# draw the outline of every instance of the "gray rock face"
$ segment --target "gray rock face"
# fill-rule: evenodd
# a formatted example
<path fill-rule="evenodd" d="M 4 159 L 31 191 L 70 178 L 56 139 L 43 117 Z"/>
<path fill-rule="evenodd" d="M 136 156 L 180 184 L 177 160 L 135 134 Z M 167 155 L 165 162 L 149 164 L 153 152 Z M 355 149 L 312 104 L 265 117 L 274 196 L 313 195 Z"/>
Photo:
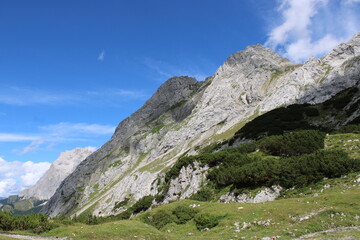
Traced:
<path fill-rule="evenodd" d="M 189 197 L 200 190 L 201 185 L 205 182 L 207 174 L 208 166 L 201 167 L 198 162 L 195 162 L 193 166 L 189 165 L 181 169 L 179 176 L 171 180 L 169 189 L 163 203 L 167 203 L 171 201 L 177 200 L 181 200 Z"/>
<path fill-rule="evenodd" d="M 93 214 L 104 216 L 115 214 L 113 210 L 115 203 L 128 198 L 133 202 L 144 196 L 157 193 L 165 172 L 183 154 L 196 154 L 195 146 L 203 146 L 222 139 L 231 137 L 243 124 L 261 114 L 275 108 L 299 102 L 317 103 L 326 100 L 345 88 L 355 85 L 360 79 L 360 34 L 357 35 L 347 43 L 340 45 L 322 59 L 311 58 L 302 65 L 292 63 L 270 50 L 259 45 L 251 46 L 244 50 L 230 56 L 216 72 L 204 82 L 197 82 L 194 78 L 184 77 L 174 77 L 165 82 L 139 110 L 121 122 L 112 138 L 98 150 L 79 165 L 73 173 L 65 179 L 52 198 L 44 208 L 44 212 L 52 217 L 62 214 L 80 214 L 91 207 Z M 200 187 L 201 181 L 190 176 L 194 169 L 184 169 L 180 179 L 174 180 L 172 190 L 176 197 L 187 196 L 188 191 L 194 191 Z"/>
<path fill-rule="evenodd" d="M 53 162 L 48 170 L 37 182 L 34 186 L 28 189 L 23 190 L 18 196 L 27 199 L 34 198 L 40 200 L 47 200 L 51 198 L 64 179 L 70 174 L 71 174 L 81 161 L 82 161 L 92 153 L 95 152 L 93 148 L 88 147 L 86 148 L 78 148 L 68 151 L 61 153 L 57 160 Z"/>
<path fill-rule="evenodd" d="M 244 193 L 237 196 L 235 196 L 235 194 L 231 192 L 225 194 L 220 197 L 219 202 L 226 203 L 236 202 L 243 203 L 260 203 L 264 202 L 273 201 L 280 196 L 280 193 L 283 188 L 280 186 L 275 185 L 270 188 L 265 188 L 252 195 L 253 194 L 246 194 Z"/>

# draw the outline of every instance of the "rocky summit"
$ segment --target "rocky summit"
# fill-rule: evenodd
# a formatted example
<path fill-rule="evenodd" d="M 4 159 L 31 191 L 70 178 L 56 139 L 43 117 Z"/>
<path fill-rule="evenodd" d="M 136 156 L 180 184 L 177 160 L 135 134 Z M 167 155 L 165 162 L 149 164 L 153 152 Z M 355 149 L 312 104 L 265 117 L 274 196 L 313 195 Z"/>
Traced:
<path fill-rule="evenodd" d="M 39 200 L 49 200 L 54 194 L 56 190 L 60 185 L 63 180 L 70 174 L 71 174 L 81 161 L 82 161 L 92 153 L 93 153 L 95 149 L 91 147 L 84 148 L 78 148 L 68 151 L 61 153 L 57 160 L 52 163 L 50 167 L 45 173 L 37 182 L 35 185 L 28 189 L 23 190 L 18 196 L 24 199 L 28 199 L 33 198 Z"/>
<path fill-rule="evenodd" d="M 165 82 L 140 109 L 120 123 L 111 139 L 77 166 L 75 170 L 65 179 L 42 210 L 51 217 L 67 214 L 71 216 L 87 213 L 99 216 L 115 215 L 125 210 L 123 207 L 116 207 L 117 203 L 126 202 L 128 207 L 144 196 L 164 193 L 163 203 L 187 197 L 199 190 L 207 170 L 206 166 L 190 167 L 183 168 L 177 178 L 173 178 L 168 189 L 161 189 L 164 182 L 165 174 L 181 156 L 197 154 L 200 148 L 206 145 L 231 138 L 241 127 L 254 118 L 276 108 L 296 103 L 305 103 L 314 104 L 326 101 L 339 92 L 357 84 L 360 79 L 360 34 L 357 34 L 349 41 L 338 46 L 322 59 L 311 58 L 303 64 L 295 64 L 281 57 L 276 53 L 260 45 L 251 46 L 230 56 L 214 75 L 201 82 L 189 77 L 174 77 Z M 224 194 L 224 202 L 234 197 L 230 194 Z M 358 111 L 348 117 L 350 121 L 359 115 Z"/>

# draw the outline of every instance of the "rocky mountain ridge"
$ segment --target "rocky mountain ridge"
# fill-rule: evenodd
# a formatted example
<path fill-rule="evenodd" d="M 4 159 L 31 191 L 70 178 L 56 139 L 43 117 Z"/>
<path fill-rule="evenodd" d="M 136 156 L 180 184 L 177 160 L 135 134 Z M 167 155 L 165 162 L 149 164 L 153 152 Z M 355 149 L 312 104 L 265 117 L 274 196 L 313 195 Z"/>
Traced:
<path fill-rule="evenodd" d="M 28 189 L 23 190 L 18 196 L 25 199 L 34 198 L 40 200 L 49 200 L 53 195 L 61 183 L 68 175 L 72 173 L 79 164 L 82 161 L 92 153 L 96 150 L 92 147 L 87 147 L 83 148 L 76 148 L 72 150 L 66 151 L 61 153 L 57 159 L 52 163 L 50 167 L 41 178 L 37 181 L 35 185 Z"/>
<path fill-rule="evenodd" d="M 113 137 L 103 146 L 79 165 L 73 173 L 66 178 L 43 210 L 52 217 L 64 214 L 72 215 L 86 213 L 104 216 L 120 213 L 114 206 L 128 197 L 130 205 L 143 196 L 157 194 L 163 181 L 164 172 L 183 154 L 196 154 L 198 148 L 210 143 L 229 138 L 248 121 L 257 116 L 272 109 L 294 103 L 317 103 L 327 100 L 338 92 L 353 85 L 359 80 L 360 70 L 360 34 L 356 34 L 348 43 L 341 44 L 322 59 L 311 58 L 302 65 L 292 63 L 270 50 L 259 45 L 251 46 L 244 50 L 230 56 L 214 75 L 203 82 L 197 82 L 194 78 L 184 77 L 175 77 L 168 80 L 156 92 L 138 111 L 120 123 Z M 185 192 L 194 192 L 201 182 L 198 178 L 196 184 L 190 184 L 178 193 L 173 194 L 164 200 L 164 202 L 178 198 Z"/>

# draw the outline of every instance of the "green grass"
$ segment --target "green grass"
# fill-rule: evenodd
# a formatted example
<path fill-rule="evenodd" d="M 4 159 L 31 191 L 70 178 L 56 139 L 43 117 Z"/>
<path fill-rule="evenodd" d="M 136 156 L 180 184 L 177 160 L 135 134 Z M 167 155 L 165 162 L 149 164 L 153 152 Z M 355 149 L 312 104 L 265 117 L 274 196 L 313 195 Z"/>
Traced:
<path fill-rule="evenodd" d="M 259 108 L 258 108 L 253 112 L 255 113 L 246 119 L 236 124 L 227 130 L 222 133 L 214 135 L 210 137 L 211 143 L 217 142 L 220 141 L 227 140 L 233 137 L 235 133 L 239 131 L 245 124 L 251 121 L 257 117 L 258 117 L 260 113 Z"/>
<path fill-rule="evenodd" d="M 325 80 L 326 80 L 328 75 L 333 68 L 329 65 L 324 63 L 321 64 L 321 65 L 325 71 L 324 75 L 320 78 L 319 83 L 321 83 Z"/>
<path fill-rule="evenodd" d="M 110 167 L 108 168 L 117 167 L 119 166 L 123 163 L 121 162 L 123 161 L 120 160 L 116 161 L 108 166 Z"/>
<path fill-rule="evenodd" d="M 355 66 L 356 63 L 360 61 L 360 56 L 355 56 L 357 57 L 354 57 L 346 61 L 342 64 L 342 66 L 345 71 L 350 68 L 354 66 Z"/>
<path fill-rule="evenodd" d="M 328 135 L 325 139 L 325 145 L 327 149 L 339 150 L 343 150 L 348 153 L 349 156 L 353 158 L 360 158 L 360 134 L 350 133 L 347 133 L 343 134 L 338 134 Z"/>
<path fill-rule="evenodd" d="M 165 124 L 161 124 L 153 128 L 150 132 L 150 133 L 154 134 L 159 132 L 162 128 L 166 126 Z"/>
<path fill-rule="evenodd" d="M 313 197 L 313 195 L 307 195 L 300 197 L 277 200 L 272 202 L 255 204 L 243 203 L 232 203 L 226 204 L 203 202 L 199 202 L 188 200 L 181 201 L 158 207 L 152 211 L 164 210 L 169 211 L 179 205 L 183 205 L 187 206 L 195 203 L 201 205 L 197 208 L 202 213 L 206 213 L 223 216 L 218 226 L 206 232 L 197 230 L 193 221 L 183 225 L 172 224 L 165 226 L 162 230 L 168 234 L 170 239 L 181 239 L 185 237 L 192 239 L 227 239 L 244 237 L 248 239 L 252 238 L 259 239 L 263 237 L 278 235 L 283 239 L 288 239 L 312 232 L 321 231 L 331 228 L 338 227 L 345 227 L 360 224 L 360 222 L 355 220 L 355 216 L 360 214 L 360 201 L 359 186 L 353 187 L 353 178 L 357 176 L 353 174 L 351 178 L 339 179 L 338 183 L 327 189 L 322 192 L 318 191 L 318 197 Z M 254 224 L 248 229 L 237 232 L 234 223 L 239 222 L 241 228 L 244 222 L 265 221 L 270 220 L 271 225 L 265 226 Z M 299 221 L 300 218 L 311 214 L 312 213 L 316 214 L 307 220 Z M 238 207 L 243 207 L 243 209 L 238 209 Z M 334 217 L 331 217 L 333 213 L 335 213 Z M 172 232 L 167 233 L 167 229 Z M 187 233 L 192 233 L 191 237 Z"/>
<path fill-rule="evenodd" d="M 181 101 L 180 101 L 171 106 L 168 110 L 168 111 L 173 110 L 186 104 L 187 102 L 187 100 L 183 100 Z"/>
<path fill-rule="evenodd" d="M 159 231 L 153 227 L 138 221 L 130 220 L 124 220 L 122 221 L 112 222 L 95 225 L 76 224 L 68 226 L 64 226 L 54 229 L 47 233 L 42 236 L 59 236 L 64 237 L 71 238 L 75 240 L 92 240 L 99 239 L 114 240 L 137 239 L 156 239 L 163 240 L 168 239 L 164 233 Z"/>

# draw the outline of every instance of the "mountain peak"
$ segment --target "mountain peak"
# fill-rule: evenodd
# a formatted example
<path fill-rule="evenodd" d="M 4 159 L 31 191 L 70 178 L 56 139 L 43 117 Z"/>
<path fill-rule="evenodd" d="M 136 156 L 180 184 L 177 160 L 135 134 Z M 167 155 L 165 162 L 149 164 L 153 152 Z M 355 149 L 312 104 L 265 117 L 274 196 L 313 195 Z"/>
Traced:
<path fill-rule="evenodd" d="M 36 184 L 32 187 L 28 189 L 23 190 L 19 195 L 20 197 L 29 198 L 35 198 L 39 200 L 48 200 L 53 195 L 60 184 L 69 174 L 73 172 L 80 162 L 82 161 L 88 156 L 96 150 L 92 147 L 86 147 L 84 148 L 76 148 L 72 150 L 61 153 L 57 160 L 52 163 L 50 168 Z"/>
<path fill-rule="evenodd" d="M 283 66 L 287 65 L 292 64 L 289 60 L 281 57 L 277 53 L 270 49 L 265 47 L 259 44 L 249 46 L 244 50 L 235 53 L 231 55 L 217 71 L 216 74 L 221 75 L 224 73 L 228 74 L 229 73 L 242 71 L 243 72 L 247 72 L 251 71 L 255 69 L 270 69 L 274 68 L 277 69 Z"/>
<path fill-rule="evenodd" d="M 360 53 L 360 32 L 356 34 L 348 41 L 349 42 L 339 44 L 339 45 L 332 50 L 328 55 L 324 57 L 324 62 L 332 66 L 338 66 L 342 64 L 344 59 L 347 59 L 358 56 Z"/>

